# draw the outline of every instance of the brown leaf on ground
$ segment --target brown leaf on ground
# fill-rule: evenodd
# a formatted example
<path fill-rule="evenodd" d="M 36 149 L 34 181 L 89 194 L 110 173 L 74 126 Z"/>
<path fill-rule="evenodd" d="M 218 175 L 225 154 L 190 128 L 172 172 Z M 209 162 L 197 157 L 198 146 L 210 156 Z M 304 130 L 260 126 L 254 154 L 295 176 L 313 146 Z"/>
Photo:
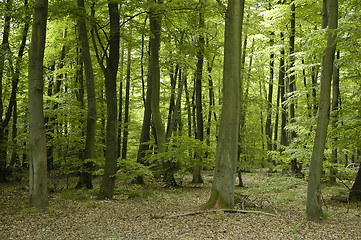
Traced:
<path fill-rule="evenodd" d="M 150 183 L 144 187 L 138 187 L 119 183 L 113 200 L 100 201 L 95 199 L 95 191 L 83 190 L 85 191 L 65 190 L 50 194 L 50 207 L 46 210 L 38 211 L 27 207 L 29 194 L 25 182 L 20 183 L 16 182 L 7 183 L 0 186 L 0 239 L 361 239 L 361 210 L 356 204 L 349 207 L 345 204 L 331 201 L 326 189 L 324 192 L 326 219 L 319 223 L 305 221 L 305 208 L 306 182 L 288 177 L 290 185 L 274 191 L 273 187 L 277 186 L 277 182 L 265 181 L 270 178 L 263 174 L 246 173 L 243 180 L 247 188 L 237 189 L 237 192 L 254 200 L 249 206 L 255 207 L 256 199 L 266 198 L 279 213 L 277 217 L 253 213 L 230 213 L 221 210 L 188 215 L 184 213 L 201 212 L 200 206 L 209 198 L 211 176 L 205 176 L 205 183 L 197 185 L 187 184 L 181 188 L 171 189 L 163 189 L 159 183 Z M 245 209 L 250 211 L 258 210 L 273 212 L 264 205 L 264 209 Z M 175 216 L 170 218 L 151 218 L 155 216 Z M 263 180 L 265 185 L 256 185 Z M 263 191 L 262 187 L 271 189 Z M 190 182 L 189 178 L 183 182 Z"/>

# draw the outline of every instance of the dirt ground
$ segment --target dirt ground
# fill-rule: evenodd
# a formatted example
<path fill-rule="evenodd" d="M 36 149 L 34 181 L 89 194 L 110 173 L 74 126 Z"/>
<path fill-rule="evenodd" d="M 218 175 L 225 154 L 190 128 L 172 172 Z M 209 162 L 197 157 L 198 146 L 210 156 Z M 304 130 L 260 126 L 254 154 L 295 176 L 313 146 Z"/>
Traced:
<path fill-rule="evenodd" d="M 211 174 L 207 172 L 204 176 L 205 183 L 196 185 L 190 183 L 189 179 L 185 177 L 182 188 L 164 189 L 159 182 L 152 182 L 143 187 L 135 186 L 125 183 L 117 183 L 116 193 L 113 200 L 102 201 L 96 200 L 96 190 L 61 190 L 65 183 L 59 183 L 55 192 L 50 194 L 50 207 L 46 210 L 39 211 L 28 207 L 28 201 L 29 195 L 26 181 L 8 183 L 0 185 L 0 239 L 328 239 L 361 239 L 361 208 L 356 204 L 339 203 L 331 200 L 332 195 L 343 191 L 342 186 L 330 187 L 324 187 L 323 192 L 325 218 L 321 223 L 307 222 L 305 216 L 306 182 L 295 178 L 282 176 L 270 176 L 260 173 L 243 173 L 243 181 L 246 187 L 237 189 L 237 207 L 258 212 L 244 213 L 229 213 L 219 210 L 211 212 L 202 210 L 200 206 L 208 200 L 211 184 Z M 71 177 L 69 187 L 73 187 L 76 180 Z M 260 212 L 270 213 L 274 216 L 264 214 Z M 166 216 L 163 218 L 157 218 L 153 216 Z M 100 181 L 96 179 L 95 186 Z M 193 212 L 197 214 L 184 214 Z"/>

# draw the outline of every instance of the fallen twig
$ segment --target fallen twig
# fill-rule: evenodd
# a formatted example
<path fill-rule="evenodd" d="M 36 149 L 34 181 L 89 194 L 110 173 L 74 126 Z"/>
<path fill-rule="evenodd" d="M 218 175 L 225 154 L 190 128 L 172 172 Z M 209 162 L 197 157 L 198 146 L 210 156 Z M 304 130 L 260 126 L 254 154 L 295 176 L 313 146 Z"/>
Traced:
<path fill-rule="evenodd" d="M 151 218 L 156 219 L 175 218 L 179 217 L 195 215 L 199 214 L 212 213 L 220 211 L 222 211 L 226 213 L 240 213 L 244 214 L 249 213 L 260 214 L 275 217 L 277 217 L 277 215 L 265 212 L 259 211 L 244 210 L 236 209 L 214 209 L 210 210 L 206 210 L 190 212 L 183 213 L 179 214 L 171 215 L 151 215 Z"/>

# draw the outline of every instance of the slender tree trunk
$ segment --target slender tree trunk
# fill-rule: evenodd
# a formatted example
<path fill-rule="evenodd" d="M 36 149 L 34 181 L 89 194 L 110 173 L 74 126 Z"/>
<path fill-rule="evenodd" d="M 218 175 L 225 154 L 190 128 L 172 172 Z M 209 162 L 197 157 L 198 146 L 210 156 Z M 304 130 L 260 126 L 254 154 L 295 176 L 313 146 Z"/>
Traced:
<path fill-rule="evenodd" d="M 169 130 L 171 123 L 175 105 L 175 95 L 177 79 L 179 64 L 177 64 L 175 70 L 172 70 L 172 72 L 170 75 L 170 80 L 171 78 L 170 84 L 171 84 L 170 88 L 171 92 L 170 101 L 168 112 L 168 118 L 166 134 L 166 137 L 167 139 L 169 135 L 170 129 Z M 172 69 L 174 69 L 173 66 Z"/>
<path fill-rule="evenodd" d="M 327 45 L 325 51 L 325 55 L 322 66 L 320 95 L 319 99 L 318 118 L 315 137 L 310 165 L 307 193 L 307 202 L 306 207 L 308 220 L 316 221 L 321 219 L 323 214 L 322 212 L 321 191 L 321 175 L 324 149 L 327 135 L 327 129 L 329 121 L 330 94 L 334 60 L 336 45 L 336 34 L 334 30 L 337 28 L 338 18 L 338 0 L 328 0 L 328 24 L 330 31 L 328 32 Z"/>
<path fill-rule="evenodd" d="M 281 138 L 280 142 L 281 146 L 281 152 L 285 146 L 288 146 L 288 139 L 285 127 L 286 127 L 287 121 L 287 109 L 285 101 L 286 90 L 285 79 L 285 61 L 284 63 L 285 55 L 285 51 L 283 47 L 281 50 L 281 54 L 279 70 L 279 81 L 280 91 L 281 111 Z M 284 35 L 285 34 L 281 33 L 281 40 L 283 43 L 284 39 Z"/>
<path fill-rule="evenodd" d="M 87 110 L 86 133 L 86 139 L 84 151 L 82 156 L 83 160 L 82 166 L 82 170 L 76 187 L 79 188 L 85 187 L 89 189 L 93 188 L 92 183 L 92 175 L 91 173 L 93 166 L 91 159 L 94 159 L 95 155 L 95 148 L 96 126 L 96 96 L 95 91 L 94 76 L 91 57 L 86 24 L 85 18 L 86 14 L 84 3 L 84 0 L 77 0 L 77 4 L 81 11 L 82 15 L 78 22 L 79 28 L 79 36 L 81 44 L 82 53 L 82 57 L 84 64 L 85 74 L 86 78 L 87 100 Z"/>
<path fill-rule="evenodd" d="M 45 133 L 43 105 L 43 62 L 45 46 L 48 5 L 48 0 L 35 0 L 34 7 L 32 34 L 30 46 L 29 57 L 28 82 L 29 94 L 28 106 L 29 108 L 29 129 L 30 163 L 29 173 L 30 205 L 39 208 L 46 208 L 49 203 L 48 198 L 47 175 L 46 137 Z"/>
<path fill-rule="evenodd" d="M 127 63 L 126 85 L 126 94 L 125 98 L 124 115 L 124 127 L 123 132 L 122 151 L 122 159 L 126 159 L 127 157 L 128 140 L 129 128 L 129 108 L 130 88 L 130 83 L 131 63 L 131 48 L 132 47 L 128 46 Z"/>
<path fill-rule="evenodd" d="M 121 48 L 120 59 L 120 67 L 119 71 L 120 75 L 119 86 L 119 103 L 118 110 L 118 131 L 117 150 L 117 156 L 120 157 L 121 157 L 121 153 L 122 149 L 121 145 L 122 133 L 122 123 L 123 103 L 123 76 L 124 56 L 124 51 L 125 45 L 124 40 Z"/>
<path fill-rule="evenodd" d="M 7 145 L 4 136 L 4 131 L 5 127 L 3 123 L 3 114 L 4 110 L 3 101 L 3 81 L 5 61 L 5 57 L 9 52 L 9 42 L 10 28 L 11 18 L 10 13 L 12 8 L 13 0 L 7 0 L 6 5 L 5 4 L 7 14 L 5 16 L 3 33 L 3 37 L 0 49 L 1 50 L 0 59 L 0 182 L 7 182 L 7 172 L 8 172 L 6 160 L 6 151 L 5 146 Z"/>
<path fill-rule="evenodd" d="M 165 144 L 166 140 L 166 135 L 164 125 L 163 125 L 159 106 L 160 88 L 160 77 L 159 56 L 161 29 L 161 16 L 157 9 L 151 8 L 149 13 L 150 23 L 150 30 L 151 34 L 150 41 L 150 81 L 152 81 L 152 90 L 151 105 L 153 122 L 155 130 L 157 142 L 158 150 L 160 152 L 166 152 L 166 146 Z M 173 163 L 166 161 L 163 167 L 164 182 L 168 186 L 176 185 L 173 173 Z M 162 4 L 162 0 L 154 0 L 158 5 Z"/>
<path fill-rule="evenodd" d="M 240 68 L 241 38 L 244 7 L 244 0 L 229 0 L 226 15 L 225 31 L 224 54 L 223 85 L 223 101 L 219 137 L 217 145 L 216 164 L 210 197 L 208 201 L 205 205 L 206 207 L 233 208 L 234 204 L 234 198 L 235 178 L 238 148 L 239 115 L 240 107 L 240 102 L 234 100 L 240 98 Z"/>
<path fill-rule="evenodd" d="M 332 120 L 332 127 L 333 129 L 337 129 L 338 121 L 338 116 L 340 98 L 339 82 L 339 69 L 335 66 L 334 65 L 333 72 L 332 93 L 332 116 L 331 114 Z M 337 164 L 338 160 L 338 150 L 337 146 L 338 138 L 337 136 L 333 138 L 333 146 L 331 158 L 331 163 L 333 164 Z M 336 180 L 337 168 L 336 166 L 332 166 L 331 169 L 331 175 L 329 180 L 331 184 L 336 184 Z M 338 51 L 336 56 L 338 60 L 340 56 L 340 52 Z"/>
<path fill-rule="evenodd" d="M 196 117 L 197 115 L 196 122 L 196 139 L 203 141 L 204 137 L 203 115 L 202 102 L 202 74 L 203 70 L 204 52 L 204 48 L 205 42 L 204 37 L 202 33 L 204 26 L 204 18 L 202 10 L 204 4 L 204 0 L 200 0 L 201 9 L 199 15 L 199 29 L 200 31 L 198 41 L 197 64 L 195 84 L 196 106 Z M 194 166 L 192 183 L 204 183 L 201 175 L 201 166 L 197 164 Z M 199 161 L 201 157 L 196 155 L 196 156 Z"/>
<path fill-rule="evenodd" d="M 272 110 L 273 92 L 273 88 L 274 68 L 274 62 L 275 56 L 274 52 L 271 52 L 270 57 L 270 75 L 268 88 L 267 107 L 267 114 L 265 127 L 265 131 L 267 139 L 267 148 L 268 152 L 273 150 L 272 139 L 272 125 L 271 127 L 272 119 Z M 273 31 L 270 35 L 270 44 L 271 48 L 274 44 L 273 36 L 274 38 L 274 34 Z M 271 156 L 270 154 L 267 161 L 271 162 L 272 161 Z"/>
<path fill-rule="evenodd" d="M 278 126 L 279 121 L 279 117 L 280 97 L 280 90 L 281 88 L 279 82 L 278 84 L 277 90 L 276 109 L 275 118 L 274 129 L 274 133 L 273 142 L 274 142 L 273 146 L 273 150 L 276 151 L 278 147 L 278 143 L 277 145 L 278 139 L 278 132 L 279 126 Z"/>
<path fill-rule="evenodd" d="M 295 20 L 296 14 L 295 1 L 291 2 L 291 22 L 290 20 L 291 30 L 290 28 L 291 34 L 289 39 L 290 47 L 290 54 L 289 61 L 290 59 L 289 81 L 289 90 L 290 94 L 291 94 L 296 91 L 296 86 L 295 69 L 294 71 L 295 63 L 295 42 L 296 24 L 295 26 L 296 21 Z M 301 168 L 302 167 L 298 166 L 297 160 L 298 159 L 295 158 L 291 159 L 291 169 L 292 173 L 297 174 L 301 174 Z M 295 102 L 292 98 L 289 109 L 289 115 L 290 113 L 289 119 L 291 124 L 295 122 Z M 296 137 L 296 132 L 292 130 L 291 132 L 290 130 L 290 142 L 294 141 Z"/>
<path fill-rule="evenodd" d="M 119 14 L 118 3 L 112 3 L 108 3 L 108 7 L 110 20 L 109 54 L 106 60 L 108 62 L 104 72 L 105 78 L 105 89 L 107 109 L 106 138 L 106 157 L 103 178 L 98 195 L 98 199 L 111 199 L 113 196 L 115 184 L 115 176 L 117 168 L 117 131 L 118 127 L 117 120 L 117 102 L 116 79 L 119 62 L 119 49 L 120 41 L 119 26 L 120 18 Z"/>

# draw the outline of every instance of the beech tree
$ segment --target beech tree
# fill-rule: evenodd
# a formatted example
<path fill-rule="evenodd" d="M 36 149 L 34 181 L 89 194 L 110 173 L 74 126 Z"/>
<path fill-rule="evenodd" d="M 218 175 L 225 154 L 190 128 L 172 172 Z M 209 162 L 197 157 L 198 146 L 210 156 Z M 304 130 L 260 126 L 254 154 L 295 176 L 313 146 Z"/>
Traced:
<path fill-rule="evenodd" d="M 96 126 L 96 99 L 94 81 L 94 76 L 89 44 L 87 31 L 86 18 L 86 13 L 84 4 L 84 0 L 77 0 L 77 6 L 81 9 L 81 14 L 80 18 L 78 22 L 79 28 L 79 39 L 81 43 L 82 54 L 82 58 L 84 62 L 85 70 L 86 81 L 87 95 L 87 111 L 86 134 L 86 139 L 84 151 L 82 156 L 83 158 L 83 164 L 78 183 L 77 184 L 77 188 L 87 187 L 88 188 L 92 188 L 92 164 L 91 160 L 95 158 L 95 148 Z"/>
<path fill-rule="evenodd" d="M 307 218 L 310 220 L 316 221 L 321 219 L 323 215 L 322 211 L 321 180 L 321 176 L 323 157 L 327 134 L 327 129 L 329 121 L 330 103 L 331 82 L 335 55 L 336 43 L 336 32 L 334 31 L 337 27 L 338 21 L 338 0 L 327 0 L 328 23 L 327 40 L 327 46 L 325 50 L 325 55 L 322 63 L 321 82 L 318 109 L 318 117 L 315 138 L 313 148 L 308 181 L 307 196 Z"/>
<path fill-rule="evenodd" d="M 208 207 L 233 208 L 234 204 L 234 198 L 235 178 L 238 149 L 239 110 L 240 112 L 239 101 L 233 101 L 240 98 L 240 68 L 241 38 L 243 18 L 244 8 L 244 0 L 229 0 L 226 12 L 224 51 L 223 82 L 223 101 L 219 135 L 216 153 L 216 163 L 214 173 L 214 177 L 210 197 L 205 206 Z"/>
<path fill-rule="evenodd" d="M 30 205 L 39 208 L 44 208 L 48 206 L 47 168 L 46 141 L 44 121 L 43 102 L 43 88 L 44 84 L 43 79 L 43 62 L 45 46 L 48 5 L 48 0 L 36 0 L 34 6 L 32 32 L 29 56 L 28 82 L 29 92 L 29 99 L 28 103 L 29 107 L 29 134 L 30 156 L 29 178 L 30 184 Z"/>

